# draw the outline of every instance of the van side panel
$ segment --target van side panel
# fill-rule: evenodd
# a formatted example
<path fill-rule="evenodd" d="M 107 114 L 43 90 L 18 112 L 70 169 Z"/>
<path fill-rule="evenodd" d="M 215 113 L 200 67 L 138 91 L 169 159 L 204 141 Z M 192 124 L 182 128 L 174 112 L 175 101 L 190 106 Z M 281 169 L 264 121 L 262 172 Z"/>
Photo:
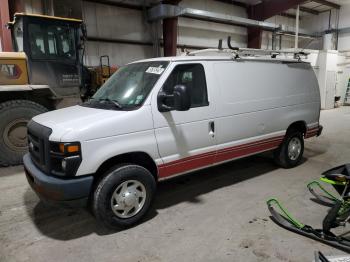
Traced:
<path fill-rule="evenodd" d="M 242 60 L 244 61 L 220 62 L 215 62 L 213 65 L 214 72 L 217 80 L 217 87 L 220 93 L 221 101 L 217 109 L 217 116 L 215 123 L 217 128 L 216 135 L 218 146 L 218 160 L 227 160 L 233 155 L 226 152 L 220 153 L 224 148 L 232 148 L 248 139 L 255 139 L 257 142 L 265 140 L 267 136 L 270 140 L 263 149 L 267 150 L 276 148 L 280 144 L 275 142 L 282 138 L 290 124 L 297 121 L 304 121 L 308 127 L 313 127 L 318 126 L 320 103 L 318 84 L 313 71 L 310 65 L 305 63 L 291 63 L 252 61 Z"/>

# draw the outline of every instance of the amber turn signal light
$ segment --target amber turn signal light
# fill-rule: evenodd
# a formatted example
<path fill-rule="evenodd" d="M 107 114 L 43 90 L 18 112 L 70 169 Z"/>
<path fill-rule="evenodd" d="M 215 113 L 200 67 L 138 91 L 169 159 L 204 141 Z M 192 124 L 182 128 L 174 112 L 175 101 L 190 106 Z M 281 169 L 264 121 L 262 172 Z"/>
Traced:
<path fill-rule="evenodd" d="M 61 153 L 72 153 L 79 152 L 80 148 L 79 145 L 76 144 L 72 145 L 61 143 L 60 145 L 59 143 L 59 148 Z"/>

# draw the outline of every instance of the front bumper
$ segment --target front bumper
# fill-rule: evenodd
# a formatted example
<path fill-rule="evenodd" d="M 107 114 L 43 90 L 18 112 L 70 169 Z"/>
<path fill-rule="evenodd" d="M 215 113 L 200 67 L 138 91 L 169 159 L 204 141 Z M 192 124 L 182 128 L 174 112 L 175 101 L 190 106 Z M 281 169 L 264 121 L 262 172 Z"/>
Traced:
<path fill-rule="evenodd" d="M 48 176 L 35 166 L 30 157 L 29 152 L 23 158 L 25 174 L 30 185 L 39 197 L 41 199 L 46 202 L 54 204 L 59 204 L 65 206 L 86 206 L 91 190 L 93 182 L 93 176 L 87 176 L 80 178 L 61 179 L 56 177 Z"/>

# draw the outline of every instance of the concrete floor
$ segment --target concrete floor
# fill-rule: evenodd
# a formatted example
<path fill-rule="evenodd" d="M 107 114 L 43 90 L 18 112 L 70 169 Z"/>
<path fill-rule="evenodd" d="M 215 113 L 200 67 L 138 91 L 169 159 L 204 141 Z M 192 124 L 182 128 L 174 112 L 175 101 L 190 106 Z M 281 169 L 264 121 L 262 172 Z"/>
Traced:
<path fill-rule="evenodd" d="M 124 231 L 112 232 L 101 227 L 86 210 L 61 210 L 43 205 L 28 186 L 21 167 L 0 168 L 0 261 L 144 261 L 312 261 L 314 250 L 320 250 L 327 255 L 340 255 L 345 253 L 280 228 L 269 219 L 269 213 L 264 202 L 271 196 L 279 197 L 301 221 L 319 227 L 327 209 L 309 200 L 311 196 L 306 187 L 306 183 L 313 179 L 317 179 L 321 172 L 334 166 L 350 161 L 350 107 L 341 108 L 322 112 L 321 122 L 324 126 L 324 134 L 320 137 L 307 140 L 305 147 L 305 158 L 303 164 L 291 170 L 278 169 L 273 163 L 269 154 L 256 156 L 201 171 L 170 181 L 165 182 L 159 186 L 154 205 L 146 220 L 138 226 Z"/>

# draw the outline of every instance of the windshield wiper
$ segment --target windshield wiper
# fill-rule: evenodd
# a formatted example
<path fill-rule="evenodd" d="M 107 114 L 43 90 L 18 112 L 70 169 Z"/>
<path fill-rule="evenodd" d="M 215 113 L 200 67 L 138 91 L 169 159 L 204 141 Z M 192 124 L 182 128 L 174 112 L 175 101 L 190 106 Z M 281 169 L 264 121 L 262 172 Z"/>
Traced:
<path fill-rule="evenodd" d="M 103 102 L 108 102 L 114 104 L 117 108 L 122 109 L 123 107 L 118 101 L 113 99 L 107 98 L 95 99 L 97 98 L 91 98 L 98 101 L 98 102 L 105 101 Z"/>

